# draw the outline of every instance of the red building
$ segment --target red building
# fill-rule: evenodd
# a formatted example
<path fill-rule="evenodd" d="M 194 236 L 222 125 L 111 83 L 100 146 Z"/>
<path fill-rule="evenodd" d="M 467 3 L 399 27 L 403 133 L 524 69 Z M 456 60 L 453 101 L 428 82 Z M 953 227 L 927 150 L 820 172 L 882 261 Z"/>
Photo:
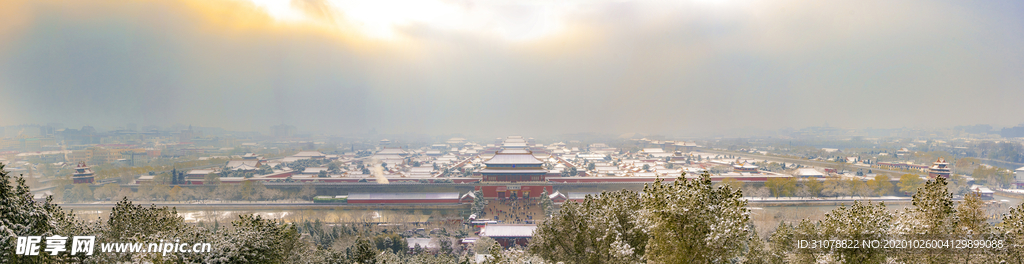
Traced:
<path fill-rule="evenodd" d="M 947 178 L 951 175 L 951 171 L 949 167 L 949 163 L 948 163 L 943 159 L 945 158 L 939 157 L 928 170 L 929 174 L 929 178 L 935 179 L 933 178 L 940 177 Z"/>
<path fill-rule="evenodd" d="M 546 178 L 548 171 L 543 168 L 543 162 L 537 159 L 530 150 L 518 149 L 504 149 L 499 151 L 490 159 L 483 163 L 487 166 L 480 171 L 481 177 L 480 183 L 475 189 L 483 192 L 484 197 L 490 199 L 504 199 L 535 198 L 545 191 L 552 194 L 553 190 L 551 185 L 547 183 Z"/>
<path fill-rule="evenodd" d="M 89 168 L 84 161 L 78 163 L 72 176 L 73 182 L 75 184 L 79 184 L 83 183 L 90 184 L 94 182 L 94 172 Z"/>

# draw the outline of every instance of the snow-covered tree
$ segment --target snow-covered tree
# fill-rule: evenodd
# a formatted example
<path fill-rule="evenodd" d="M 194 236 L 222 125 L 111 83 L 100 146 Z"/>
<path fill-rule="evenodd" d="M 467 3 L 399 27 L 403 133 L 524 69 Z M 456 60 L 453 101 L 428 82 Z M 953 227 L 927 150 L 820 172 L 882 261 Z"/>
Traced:
<path fill-rule="evenodd" d="M 540 201 L 539 203 L 543 212 L 545 217 L 551 216 L 554 212 L 554 205 L 551 199 L 550 198 L 550 194 L 547 193 L 546 188 L 542 193 L 540 197 Z"/>
<path fill-rule="evenodd" d="M 82 256 L 72 257 L 66 252 L 53 256 L 46 254 L 41 254 L 34 256 L 15 255 L 16 240 L 18 236 L 44 236 L 58 235 L 65 236 L 83 234 L 90 232 L 87 226 L 75 218 L 73 214 L 64 212 L 60 207 L 53 204 L 50 197 L 41 203 L 34 200 L 30 190 L 23 177 L 11 177 L 8 172 L 4 170 L 4 165 L 0 163 L 0 262 L 19 263 L 53 263 L 78 262 L 82 261 Z"/>
<path fill-rule="evenodd" d="M 478 191 L 473 191 L 473 202 L 471 210 L 471 214 L 475 214 L 479 219 L 487 214 L 485 210 L 487 202 L 484 198 L 482 191 L 476 190 Z"/>
<path fill-rule="evenodd" d="M 614 192 L 604 192 L 596 197 L 588 195 L 582 203 L 568 202 L 564 204 L 558 214 L 542 224 L 537 229 L 529 247 L 529 252 L 551 261 L 561 261 L 571 263 L 630 263 L 641 262 L 649 238 L 640 222 L 642 211 L 642 204 L 638 192 L 623 190 Z"/>
<path fill-rule="evenodd" d="M 682 176 L 670 184 L 655 183 L 644 188 L 643 203 L 643 215 L 640 222 L 650 237 L 645 254 L 645 260 L 663 263 L 716 263 L 729 262 L 742 254 L 750 231 L 749 212 L 740 190 L 727 186 L 713 187 L 709 173 L 702 173 L 699 178 L 687 180 Z"/>

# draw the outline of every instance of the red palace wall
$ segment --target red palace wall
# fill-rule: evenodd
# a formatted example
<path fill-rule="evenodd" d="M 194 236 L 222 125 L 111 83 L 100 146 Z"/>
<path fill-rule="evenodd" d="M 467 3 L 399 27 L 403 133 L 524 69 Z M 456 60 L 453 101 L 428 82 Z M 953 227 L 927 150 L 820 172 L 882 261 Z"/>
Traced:
<path fill-rule="evenodd" d="M 528 191 L 531 198 L 539 197 L 545 190 L 549 193 L 553 193 L 553 187 L 550 185 L 520 185 L 520 190 L 510 190 L 507 185 L 483 185 L 475 187 L 475 190 L 482 191 L 485 198 L 489 199 L 502 198 L 507 198 L 511 197 L 512 193 L 515 193 L 517 197 L 522 198 Z M 504 197 L 499 197 L 500 192 L 504 194 Z M 513 183 L 508 185 L 514 185 Z"/>

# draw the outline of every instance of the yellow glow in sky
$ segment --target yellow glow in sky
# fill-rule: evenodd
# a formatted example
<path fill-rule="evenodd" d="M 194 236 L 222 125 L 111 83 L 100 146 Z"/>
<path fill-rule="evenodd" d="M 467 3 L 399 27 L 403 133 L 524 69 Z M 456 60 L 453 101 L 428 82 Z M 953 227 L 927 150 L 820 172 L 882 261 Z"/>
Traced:
<path fill-rule="evenodd" d="M 392 39 L 401 37 L 401 30 L 415 26 L 440 31 L 489 35 L 513 41 L 525 41 L 537 39 L 557 33 L 562 27 L 561 15 L 565 10 L 558 5 L 522 2 L 515 2 L 495 4 L 491 3 L 457 3 L 432 0 L 384 0 L 364 1 L 342 0 L 327 0 L 316 2 L 317 6 L 288 0 L 247 0 L 279 22 L 305 24 L 333 27 L 339 29 L 354 29 L 367 37 L 377 39 Z"/>

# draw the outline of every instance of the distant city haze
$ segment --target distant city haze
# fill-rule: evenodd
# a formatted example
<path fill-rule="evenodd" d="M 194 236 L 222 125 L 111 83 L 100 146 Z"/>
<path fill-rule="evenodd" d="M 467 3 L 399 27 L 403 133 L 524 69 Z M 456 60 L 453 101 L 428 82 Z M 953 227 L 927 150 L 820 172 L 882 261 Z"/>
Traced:
<path fill-rule="evenodd" d="M 982 124 L 1009 128 L 1024 120 L 1024 1 L 683 1 L 679 3 L 618 1 L 300 1 L 189 0 L 175 1 L 42 1 L 0 0 L 0 126 L 57 123 L 76 129 L 85 125 L 112 128 L 128 124 L 169 126 L 179 124 L 268 133 L 270 125 L 287 124 L 312 133 L 456 133 L 493 135 L 597 132 L 614 134 L 630 132 L 696 136 L 826 125 L 853 128 L 943 127 Z"/>

